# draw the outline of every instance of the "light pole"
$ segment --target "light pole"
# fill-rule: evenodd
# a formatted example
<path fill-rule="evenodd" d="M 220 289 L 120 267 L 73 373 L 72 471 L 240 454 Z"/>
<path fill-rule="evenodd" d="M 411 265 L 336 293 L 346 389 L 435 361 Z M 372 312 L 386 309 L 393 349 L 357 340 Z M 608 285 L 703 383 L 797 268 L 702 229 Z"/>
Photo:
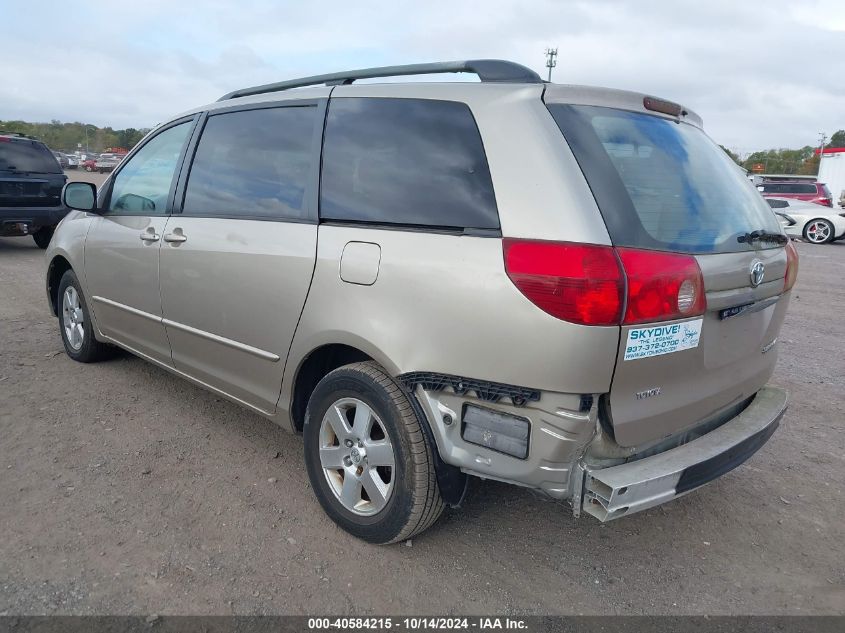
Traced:
<path fill-rule="evenodd" d="M 553 48 L 545 48 L 546 61 L 545 65 L 548 69 L 548 81 L 551 82 L 551 78 L 552 70 L 556 65 L 557 62 L 556 59 L 558 52 L 557 47 Z"/>
<path fill-rule="evenodd" d="M 86 125 L 84 129 L 85 129 L 86 154 L 90 153 L 89 147 L 88 134 L 88 130 L 89 128 L 94 129 L 94 130 L 96 134 L 96 130 L 97 129 L 92 126 Z"/>
<path fill-rule="evenodd" d="M 820 137 L 819 162 L 817 175 L 821 173 L 821 163 L 823 158 L 825 143 L 827 139 L 826 134 L 822 132 L 819 133 Z"/>

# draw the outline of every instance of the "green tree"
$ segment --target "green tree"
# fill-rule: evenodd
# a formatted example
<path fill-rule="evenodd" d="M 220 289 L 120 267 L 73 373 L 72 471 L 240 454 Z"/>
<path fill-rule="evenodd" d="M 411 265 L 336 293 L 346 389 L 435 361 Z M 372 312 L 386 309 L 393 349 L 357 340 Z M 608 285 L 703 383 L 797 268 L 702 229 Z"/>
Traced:
<path fill-rule="evenodd" d="M 832 148 L 845 148 L 845 130 L 838 130 L 831 136 L 830 141 L 825 147 Z"/>
<path fill-rule="evenodd" d="M 755 152 L 749 155 L 741 165 L 751 172 L 753 164 L 764 164 L 764 173 L 775 174 L 791 174 L 814 173 L 816 171 L 806 171 L 811 168 L 815 148 L 811 146 L 806 146 L 800 149 L 773 149 Z"/>
<path fill-rule="evenodd" d="M 128 128 L 124 130 L 115 130 L 110 127 L 100 128 L 96 126 L 79 122 L 66 123 L 56 120 L 46 123 L 33 123 L 21 121 L 6 121 L 0 120 L 0 130 L 25 134 L 39 139 L 47 144 L 51 149 L 67 151 L 75 151 L 78 143 L 85 147 L 87 130 L 88 147 L 93 151 L 101 152 L 107 147 L 123 147 L 130 150 L 143 136 L 147 130 Z"/>
<path fill-rule="evenodd" d="M 729 149 L 722 145 L 718 145 L 733 161 L 739 165 L 743 164 L 739 156 L 733 152 Z"/>

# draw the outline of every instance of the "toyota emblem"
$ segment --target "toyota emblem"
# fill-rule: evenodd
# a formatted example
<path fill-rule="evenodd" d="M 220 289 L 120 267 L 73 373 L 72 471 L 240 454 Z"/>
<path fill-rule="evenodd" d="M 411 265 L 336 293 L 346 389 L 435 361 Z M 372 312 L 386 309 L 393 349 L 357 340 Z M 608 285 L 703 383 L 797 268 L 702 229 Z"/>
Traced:
<path fill-rule="evenodd" d="M 762 282 L 764 277 L 765 269 L 764 263 L 756 259 L 752 264 L 750 270 L 750 277 L 752 286 L 755 287 L 759 286 Z"/>

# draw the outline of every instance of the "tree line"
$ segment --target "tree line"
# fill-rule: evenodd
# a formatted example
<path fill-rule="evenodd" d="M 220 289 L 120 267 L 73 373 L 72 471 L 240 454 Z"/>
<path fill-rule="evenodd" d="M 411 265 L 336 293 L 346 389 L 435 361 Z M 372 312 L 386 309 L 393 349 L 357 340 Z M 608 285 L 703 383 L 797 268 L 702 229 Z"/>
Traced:
<path fill-rule="evenodd" d="M 819 167 L 819 156 L 815 153 L 819 146 L 806 146 L 799 149 L 771 149 L 754 152 L 743 158 L 727 148 L 721 146 L 724 151 L 738 164 L 750 172 L 755 165 L 763 165 L 763 173 L 775 174 L 817 175 Z M 845 130 L 839 130 L 831 136 L 830 140 L 825 146 L 826 148 L 839 147 L 845 147 Z"/>
<path fill-rule="evenodd" d="M 33 123 L 12 120 L 8 121 L 0 120 L 0 131 L 21 133 L 39 139 L 52 149 L 59 151 L 72 152 L 78 149 L 84 151 L 88 150 L 99 153 L 108 148 L 124 148 L 128 150 L 138 143 L 148 130 L 131 128 L 116 130 L 110 127 L 100 128 L 94 125 L 77 122 L 69 123 L 64 123 L 54 120 L 49 123 Z"/>

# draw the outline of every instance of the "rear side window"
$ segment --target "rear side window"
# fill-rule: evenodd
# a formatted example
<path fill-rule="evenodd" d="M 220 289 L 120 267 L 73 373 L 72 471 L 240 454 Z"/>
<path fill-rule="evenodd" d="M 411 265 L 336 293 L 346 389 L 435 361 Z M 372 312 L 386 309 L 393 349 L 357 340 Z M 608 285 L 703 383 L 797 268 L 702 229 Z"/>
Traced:
<path fill-rule="evenodd" d="M 784 200 L 768 198 L 766 201 L 772 209 L 781 208 L 785 208 L 789 206 L 788 201 Z"/>
<path fill-rule="evenodd" d="M 63 173 L 54 155 L 40 142 L 27 139 L 20 139 L 4 137 L 0 137 L 0 171 L 43 173 Z"/>
<path fill-rule="evenodd" d="M 620 246 L 691 253 L 737 252 L 755 248 L 736 239 L 753 230 L 781 231 L 776 216 L 750 182 L 729 157 L 698 128 L 651 115 L 604 107 L 549 104 L 549 109 L 571 148 L 593 192 L 613 243 Z"/>
<path fill-rule="evenodd" d="M 763 192 L 770 194 L 817 194 L 816 183 L 782 183 L 772 182 L 763 184 Z"/>
<path fill-rule="evenodd" d="M 212 115 L 208 119 L 197 148 L 187 183 L 183 209 L 185 215 L 303 220 L 310 216 L 305 201 L 305 191 L 313 159 L 314 127 L 317 121 L 317 106 L 292 106 L 266 109 L 256 109 Z"/>
<path fill-rule="evenodd" d="M 489 169 L 478 129 L 469 108 L 463 103 L 431 100 L 376 98 L 337 98 L 330 101 L 324 141 L 320 205 L 320 214 L 323 219 L 384 224 L 398 224 L 424 227 L 498 229 L 499 221 Z"/>

